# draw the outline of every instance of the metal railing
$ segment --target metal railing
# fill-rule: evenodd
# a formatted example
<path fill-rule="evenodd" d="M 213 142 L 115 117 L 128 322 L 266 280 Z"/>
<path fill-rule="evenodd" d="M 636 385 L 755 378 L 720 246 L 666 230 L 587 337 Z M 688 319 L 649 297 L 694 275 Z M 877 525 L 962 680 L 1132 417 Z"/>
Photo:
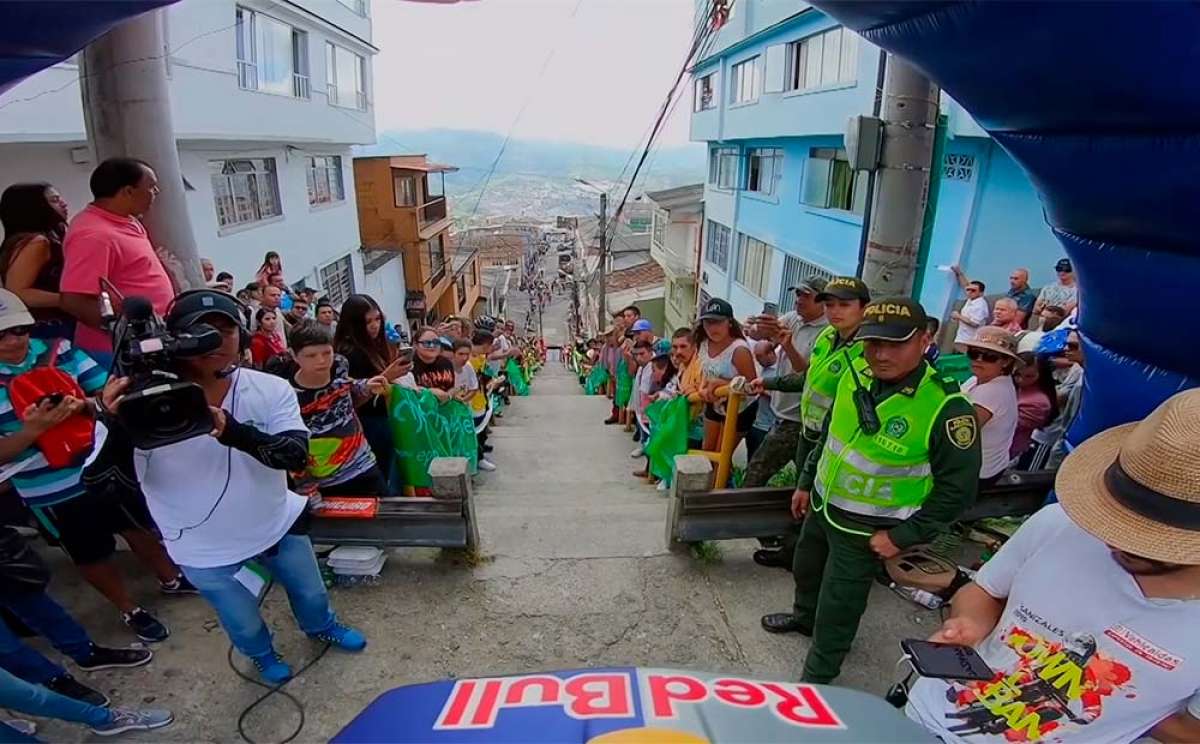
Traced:
<path fill-rule="evenodd" d="M 237 60 L 237 75 L 240 88 L 248 90 L 258 90 L 257 66 L 256 63 L 243 60 Z"/>
<path fill-rule="evenodd" d="M 298 73 L 293 73 L 292 79 L 293 85 L 293 95 L 298 98 L 309 99 L 311 92 L 310 81 L 309 76 Z"/>
<path fill-rule="evenodd" d="M 713 486 L 714 490 L 726 487 L 732 468 L 732 457 L 738 442 L 737 421 L 741 399 L 745 396 L 745 378 L 737 377 L 729 384 L 717 388 L 713 396 L 718 399 L 726 399 L 726 413 L 722 428 L 717 451 L 697 450 L 690 450 L 689 454 L 704 456 L 717 465 Z M 703 402 L 698 393 L 693 393 L 687 396 L 690 403 Z"/>
<path fill-rule="evenodd" d="M 445 196 L 440 196 L 426 203 L 419 208 L 419 218 L 422 226 L 442 220 L 447 216 L 447 208 Z"/>

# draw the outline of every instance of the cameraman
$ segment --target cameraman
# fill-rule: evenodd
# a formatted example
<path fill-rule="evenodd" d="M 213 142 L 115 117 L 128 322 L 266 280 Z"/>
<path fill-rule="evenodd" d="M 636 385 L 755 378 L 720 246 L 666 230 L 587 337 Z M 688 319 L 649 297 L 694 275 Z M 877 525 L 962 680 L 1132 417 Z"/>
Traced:
<path fill-rule="evenodd" d="M 276 652 L 254 596 L 234 577 L 252 558 L 262 563 L 285 589 L 300 628 L 311 637 L 349 651 L 363 650 L 367 642 L 362 634 L 336 620 L 305 529 L 304 511 L 306 499 L 288 490 L 286 472 L 307 467 L 309 433 L 302 420 L 296 396 L 286 380 L 238 365 L 248 336 L 242 307 L 231 295 L 211 290 L 197 290 L 180 295 L 167 316 L 167 329 L 174 334 L 198 331 L 198 324 L 207 324 L 221 333 L 222 346 L 204 355 L 176 360 L 175 369 L 181 378 L 201 386 L 210 407 L 214 425 L 210 436 L 202 436 L 149 450 L 132 449 L 133 468 L 171 556 L 214 609 L 236 648 L 252 660 L 267 683 L 278 684 L 290 678 L 293 672 Z M 126 379 L 106 387 L 103 402 L 108 409 L 119 406 Z M 118 452 L 132 443 L 110 443 Z M 121 440 L 117 425 L 109 440 Z"/>

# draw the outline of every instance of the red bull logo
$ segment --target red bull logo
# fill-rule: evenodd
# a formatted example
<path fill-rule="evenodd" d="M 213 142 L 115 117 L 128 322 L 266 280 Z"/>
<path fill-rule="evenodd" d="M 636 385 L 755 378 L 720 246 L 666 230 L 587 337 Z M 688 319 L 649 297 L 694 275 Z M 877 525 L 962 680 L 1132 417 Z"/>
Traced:
<path fill-rule="evenodd" d="M 826 728 L 844 728 L 843 723 L 825 701 L 818 690 L 808 685 L 762 682 L 731 678 L 702 679 L 687 675 L 669 675 L 649 674 L 647 680 L 651 711 L 647 712 L 657 719 L 677 719 L 679 706 L 700 704 L 712 700 L 737 708 L 768 708 L 781 721 L 795 726 Z"/>

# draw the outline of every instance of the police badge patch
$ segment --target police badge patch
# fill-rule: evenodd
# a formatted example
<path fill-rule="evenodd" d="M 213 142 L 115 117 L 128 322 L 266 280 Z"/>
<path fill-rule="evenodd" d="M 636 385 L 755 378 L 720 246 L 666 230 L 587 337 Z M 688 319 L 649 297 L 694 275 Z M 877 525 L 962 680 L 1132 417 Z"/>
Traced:
<path fill-rule="evenodd" d="M 972 415 L 964 415 L 951 418 L 946 423 L 946 430 L 952 444 L 960 449 L 965 450 L 969 449 L 976 441 L 978 428 L 976 418 Z"/>
<path fill-rule="evenodd" d="M 900 439 L 909 431 L 909 422 L 904 417 L 898 416 L 894 416 L 888 420 L 884 426 L 884 433 L 889 437 L 895 439 Z"/>
<path fill-rule="evenodd" d="M 836 359 L 830 362 L 828 367 L 828 371 L 832 374 L 836 375 L 840 372 L 842 368 L 842 364 L 840 360 Z"/>

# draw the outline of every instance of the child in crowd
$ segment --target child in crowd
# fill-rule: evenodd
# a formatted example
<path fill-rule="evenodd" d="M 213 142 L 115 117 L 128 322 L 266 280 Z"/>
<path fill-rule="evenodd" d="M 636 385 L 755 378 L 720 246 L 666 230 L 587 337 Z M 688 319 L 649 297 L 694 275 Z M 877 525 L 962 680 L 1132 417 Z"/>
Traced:
<path fill-rule="evenodd" d="M 672 360 L 673 353 L 669 341 L 661 339 L 655 347 L 654 355 L 649 366 L 651 370 L 651 376 L 654 392 L 651 396 L 652 399 L 669 398 L 678 395 L 679 374 Z M 657 490 L 664 491 L 669 487 L 666 481 L 660 480 L 657 485 Z M 646 425 L 649 431 L 649 421 Z"/>
<path fill-rule="evenodd" d="M 263 369 L 268 360 L 278 355 L 287 353 L 287 349 L 277 332 L 277 327 L 279 320 L 277 310 L 269 308 L 261 307 L 255 312 L 256 330 L 250 340 L 250 353 L 253 364 L 256 369 Z"/>
<path fill-rule="evenodd" d="M 305 471 L 293 473 L 297 492 L 310 496 L 319 491 L 321 495 L 386 496 L 385 482 L 364 434 L 356 409 L 367 402 L 372 395 L 386 395 L 389 389 L 388 376 L 392 371 L 390 367 L 369 380 L 355 380 L 348 377 L 348 360 L 334 352 L 332 336 L 327 327 L 313 320 L 298 323 L 290 332 L 289 343 L 297 368 L 291 380 L 299 401 L 303 421 L 310 431 L 308 464 Z"/>
<path fill-rule="evenodd" d="M 494 334 L 482 329 L 475 331 L 472 337 L 472 354 L 469 362 L 479 379 L 480 389 L 479 393 L 472 401 L 473 412 L 482 411 L 481 417 L 487 422 L 478 433 L 481 457 L 493 451 L 493 447 L 486 443 L 491 421 L 490 405 L 491 395 L 498 384 L 488 358 L 494 343 Z"/>
<path fill-rule="evenodd" d="M 464 338 L 454 339 L 452 361 L 455 371 L 455 391 L 456 397 L 470 407 L 477 427 L 481 424 L 486 413 L 486 399 L 483 399 L 480 383 L 475 370 L 470 362 L 473 351 L 473 342 Z M 478 455 L 478 468 L 489 472 L 495 470 L 495 465 L 487 459 L 481 445 Z"/>
<path fill-rule="evenodd" d="M 769 394 L 765 392 L 759 396 L 758 410 L 753 424 L 746 437 L 747 453 L 748 458 L 752 457 L 763 440 L 775 424 L 775 416 L 770 404 Z M 767 340 L 760 340 L 755 343 L 754 348 L 755 359 L 759 378 L 764 380 L 776 378 L 778 357 L 775 343 Z"/>

